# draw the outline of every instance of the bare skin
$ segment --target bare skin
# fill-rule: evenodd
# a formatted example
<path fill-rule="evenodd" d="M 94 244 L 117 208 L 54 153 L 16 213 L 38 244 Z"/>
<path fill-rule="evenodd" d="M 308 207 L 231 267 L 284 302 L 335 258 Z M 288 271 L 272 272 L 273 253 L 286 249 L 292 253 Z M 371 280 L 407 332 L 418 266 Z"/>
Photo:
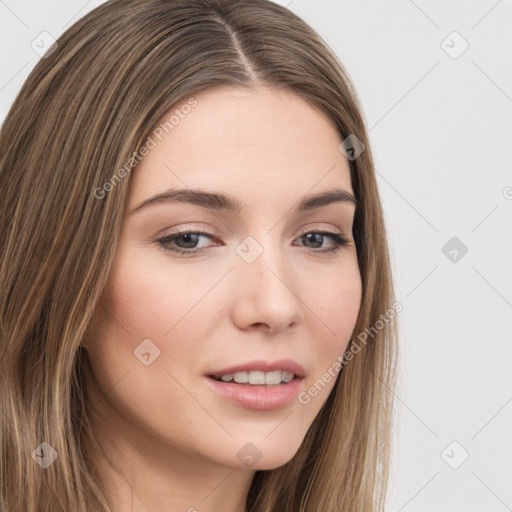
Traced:
<path fill-rule="evenodd" d="M 340 188 L 353 194 L 348 161 L 337 148 L 342 140 L 327 116 L 293 93 L 261 88 L 254 91 L 223 87 L 196 94 L 197 106 L 159 141 L 132 173 L 128 205 L 119 244 L 109 280 L 84 343 L 91 362 L 92 374 L 87 380 L 95 437 L 104 447 L 117 471 L 108 468 L 100 452 L 91 447 L 93 460 L 113 496 L 113 512 L 245 512 L 246 497 L 256 470 L 277 468 L 290 460 L 300 447 L 306 433 L 334 385 L 334 378 L 305 405 L 295 398 L 276 410 L 257 410 L 235 404 L 208 386 L 211 372 L 249 361 L 291 359 L 303 366 L 305 373 L 299 389 L 306 392 L 345 351 L 358 315 L 362 288 L 352 231 L 355 206 L 346 200 L 299 212 L 293 210 L 304 196 Z M 156 203 L 134 211 L 144 200 L 173 187 L 184 189 L 196 188 L 233 195 L 244 205 L 240 212 L 222 211 L 187 203 Z M 183 255 L 166 250 L 157 241 L 178 231 L 207 232 L 209 236 L 177 237 L 165 247 L 200 252 Z M 322 231 L 341 234 L 349 241 L 334 252 L 324 252 L 337 245 L 330 236 L 309 234 Z M 145 339 L 144 356 L 134 354 Z M 250 264 L 243 256 L 259 254 Z"/>

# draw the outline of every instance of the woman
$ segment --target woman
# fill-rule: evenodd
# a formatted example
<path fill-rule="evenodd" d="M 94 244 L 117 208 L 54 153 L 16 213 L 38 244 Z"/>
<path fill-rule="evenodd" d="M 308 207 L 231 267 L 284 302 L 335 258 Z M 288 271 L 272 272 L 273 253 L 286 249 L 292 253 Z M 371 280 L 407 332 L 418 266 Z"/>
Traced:
<path fill-rule="evenodd" d="M 265 0 L 111 0 L 87 15 L 66 31 L 30 74 L 4 122 L 0 137 L 1 307 L 1 503 L 3 511 L 208 511 L 253 512 L 383 511 L 387 485 L 396 358 L 396 317 L 388 247 L 369 143 L 353 86 L 334 54 L 308 25 L 288 10 Z"/>

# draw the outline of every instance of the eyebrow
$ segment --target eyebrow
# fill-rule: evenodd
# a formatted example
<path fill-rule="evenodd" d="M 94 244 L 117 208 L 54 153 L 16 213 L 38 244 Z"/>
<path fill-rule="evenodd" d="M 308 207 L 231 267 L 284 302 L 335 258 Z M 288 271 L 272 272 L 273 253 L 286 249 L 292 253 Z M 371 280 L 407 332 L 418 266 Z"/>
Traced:
<path fill-rule="evenodd" d="M 170 189 L 142 201 L 129 213 L 132 214 L 153 205 L 173 203 L 186 203 L 196 205 L 207 209 L 219 211 L 226 211 L 236 213 L 240 213 L 244 205 L 240 200 L 231 195 L 222 193 L 206 191 L 201 189 Z M 335 203 L 347 203 L 352 204 L 357 208 L 358 204 L 357 199 L 349 192 L 345 190 L 337 188 L 311 195 L 306 196 L 301 199 L 295 208 L 295 212 L 301 212 L 329 205 Z"/>

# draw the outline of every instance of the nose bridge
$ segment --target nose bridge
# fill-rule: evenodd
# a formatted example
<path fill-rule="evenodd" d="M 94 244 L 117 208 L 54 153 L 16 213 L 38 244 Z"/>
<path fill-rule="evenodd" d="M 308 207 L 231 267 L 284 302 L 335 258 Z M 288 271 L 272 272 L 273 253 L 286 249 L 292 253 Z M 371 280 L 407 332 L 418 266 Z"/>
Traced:
<path fill-rule="evenodd" d="M 286 256 L 283 252 L 281 245 L 271 233 L 260 233 L 257 237 L 249 236 L 241 242 L 236 249 L 238 257 L 235 267 L 235 274 L 239 289 L 236 304 L 238 321 L 247 327 L 251 324 L 266 324 L 273 330 L 278 330 L 298 321 L 301 315 L 301 302 L 296 294 L 297 282 Z"/>
<path fill-rule="evenodd" d="M 258 282 L 266 287 L 270 286 L 278 288 L 285 286 L 277 276 L 284 280 L 289 270 L 289 266 L 286 262 L 286 255 L 283 253 L 281 245 L 274 233 L 267 233 L 260 231 L 256 234 L 247 236 L 239 245 L 236 250 L 241 260 L 238 264 L 240 268 L 240 272 L 244 275 L 246 279 L 254 279 Z"/>

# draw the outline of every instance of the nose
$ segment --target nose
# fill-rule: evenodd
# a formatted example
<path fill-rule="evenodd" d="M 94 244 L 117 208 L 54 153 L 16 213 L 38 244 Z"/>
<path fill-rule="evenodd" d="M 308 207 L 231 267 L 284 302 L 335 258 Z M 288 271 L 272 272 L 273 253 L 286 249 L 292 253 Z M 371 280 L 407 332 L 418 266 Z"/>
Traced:
<path fill-rule="evenodd" d="M 303 313 L 303 303 L 299 295 L 299 283 L 298 276 L 280 249 L 266 244 L 261 254 L 252 262 L 242 257 L 237 257 L 235 267 L 231 273 L 235 288 L 233 319 L 238 328 L 245 330 L 261 329 L 269 334 L 275 334 L 297 325 L 301 321 Z"/>

